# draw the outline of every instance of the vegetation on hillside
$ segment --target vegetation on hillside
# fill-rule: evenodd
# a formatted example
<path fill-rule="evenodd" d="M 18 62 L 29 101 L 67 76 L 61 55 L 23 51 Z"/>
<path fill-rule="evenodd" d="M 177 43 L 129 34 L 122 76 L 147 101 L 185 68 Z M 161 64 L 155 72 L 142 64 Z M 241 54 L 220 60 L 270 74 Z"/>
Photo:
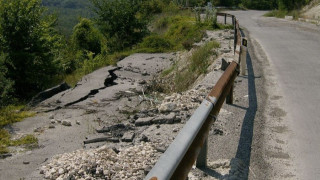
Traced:
<path fill-rule="evenodd" d="M 51 86 L 64 81 L 73 85 L 83 76 L 101 67 L 113 64 L 131 54 L 138 52 L 167 52 L 193 48 L 194 43 L 201 40 L 206 29 L 230 28 L 218 24 L 214 9 L 206 11 L 208 19 L 201 20 L 199 12 L 191 10 L 182 10 L 181 6 L 203 6 L 212 1 L 213 5 L 240 6 L 247 8 L 268 9 L 278 9 L 286 11 L 291 11 L 305 4 L 308 0 L 299 1 L 295 0 L 230 0 L 224 1 L 220 0 L 183 0 L 179 1 L 165 0 L 143 0 L 137 1 L 123 0 L 15 0 L 1 0 L 0 5 L 0 135 L 1 152 L 7 151 L 7 146 L 21 144 L 17 142 L 11 142 L 8 132 L 2 129 L 6 126 L 19 121 L 34 114 L 23 111 L 19 104 L 26 102 L 37 93 Z M 175 77 L 175 81 L 178 85 L 176 91 L 182 91 L 190 84 L 188 74 L 203 74 L 207 66 L 207 61 L 198 61 L 198 59 L 207 59 L 206 55 L 212 53 L 210 49 L 217 47 L 216 43 L 210 43 L 196 51 L 190 61 L 190 66 L 184 74 L 179 74 Z M 18 142 L 36 142 L 29 137 Z"/>

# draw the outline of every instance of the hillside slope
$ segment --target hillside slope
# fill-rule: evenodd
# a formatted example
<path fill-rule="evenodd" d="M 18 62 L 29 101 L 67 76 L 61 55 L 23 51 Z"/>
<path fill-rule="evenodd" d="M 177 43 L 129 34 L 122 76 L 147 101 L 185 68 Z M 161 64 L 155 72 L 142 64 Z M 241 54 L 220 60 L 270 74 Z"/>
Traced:
<path fill-rule="evenodd" d="M 310 19 L 320 19 L 320 0 L 313 0 L 309 5 L 305 6 L 302 10 L 303 14 L 302 13 L 303 17 Z"/>

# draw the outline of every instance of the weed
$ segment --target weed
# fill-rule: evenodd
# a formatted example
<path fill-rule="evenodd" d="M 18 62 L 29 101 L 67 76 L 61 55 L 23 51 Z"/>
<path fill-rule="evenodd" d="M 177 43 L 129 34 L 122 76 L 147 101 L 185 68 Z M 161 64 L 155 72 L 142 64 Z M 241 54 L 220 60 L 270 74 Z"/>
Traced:
<path fill-rule="evenodd" d="M 266 17 L 271 17 L 284 18 L 285 16 L 288 12 L 284 10 L 273 10 L 263 15 Z"/>
<path fill-rule="evenodd" d="M 6 125 L 11 124 L 17 122 L 19 122 L 28 117 L 31 117 L 35 115 L 35 113 L 34 112 L 24 111 L 25 106 L 22 105 L 18 106 L 13 105 L 9 105 L 9 106 L 4 107 L 0 109 L 0 128 L 4 127 Z"/>
<path fill-rule="evenodd" d="M 10 135 L 6 130 L 2 129 L 0 129 L 0 154 L 4 154 L 9 152 L 8 148 L 7 147 L 8 143 L 9 145 L 10 139 Z"/>
<path fill-rule="evenodd" d="M 189 59 L 189 63 L 187 67 L 185 70 L 179 71 L 177 73 L 174 80 L 175 84 L 175 91 L 179 92 L 187 90 L 194 82 L 197 78 L 198 76 L 207 72 L 207 68 L 209 67 L 210 63 L 210 58 L 212 55 L 216 55 L 214 50 L 214 48 L 218 48 L 220 46 L 218 42 L 212 41 L 199 48 L 193 52 L 192 56 Z"/>
<path fill-rule="evenodd" d="M 269 12 L 263 15 L 266 17 L 270 17 L 285 18 L 286 15 L 291 16 L 293 16 L 293 19 L 297 20 L 300 16 L 301 15 L 299 11 L 297 10 L 288 11 L 284 10 L 274 10 Z"/>
<path fill-rule="evenodd" d="M 38 139 L 33 135 L 26 135 L 20 138 L 15 140 L 11 140 L 11 136 L 7 130 L 1 129 L 0 130 L 0 154 L 10 153 L 9 152 L 8 147 L 11 146 L 25 146 L 26 148 L 30 148 L 36 146 L 38 143 Z"/>
<path fill-rule="evenodd" d="M 203 74 L 207 72 L 207 69 L 209 65 L 209 59 L 213 54 L 213 48 L 217 48 L 221 45 L 217 42 L 213 41 L 206 44 L 195 51 L 192 55 L 190 59 L 191 63 L 190 64 L 190 71 L 193 73 L 199 74 Z"/>
<path fill-rule="evenodd" d="M 161 75 L 162 77 L 166 76 L 172 72 L 174 72 L 172 71 L 176 68 L 176 64 L 173 65 L 169 68 L 163 71 L 162 71 Z"/>
<path fill-rule="evenodd" d="M 7 130 L 3 129 L 2 128 L 7 125 L 17 122 L 19 122 L 28 117 L 32 117 L 36 114 L 34 112 L 24 111 L 25 106 L 21 105 L 17 106 L 18 105 L 10 105 L 0 109 L 0 154 L 8 153 L 9 151 L 7 147 L 10 146 L 17 146 L 24 145 L 37 144 L 37 138 L 32 135 L 27 135 L 19 139 L 15 140 L 11 140 L 11 136 L 9 132 Z"/>
<path fill-rule="evenodd" d="M 12 140 L 10 143 L 10 146 L 16 146 L 25 145 L 38 144 L 38 139 L 33 135 L 29 134 L 27 135 L 26 135 L 22 137 L 21 138 L 16 140 Z"/>

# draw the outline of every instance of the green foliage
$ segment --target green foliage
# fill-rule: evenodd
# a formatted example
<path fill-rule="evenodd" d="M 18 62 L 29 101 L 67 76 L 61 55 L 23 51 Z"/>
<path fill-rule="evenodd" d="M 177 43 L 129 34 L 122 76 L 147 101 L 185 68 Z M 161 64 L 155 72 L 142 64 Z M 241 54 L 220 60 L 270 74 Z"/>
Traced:
<path fill-rule="evenodd" d="M 47 86 L 47 84 L 52 76 L 56 73 L 56 68 L 54 58 L 58 52 L 55 48 L 59 47 L 61 38 L 56 32 L 53 27 L 56 21 L 56 18 L 52 16 L 43 16 L 44 9 L 41 6 L 41 0 L 16 0 L 14 1 L 4 0 L 0 2 L 0 49 L 2 50 L 1 55 L 4 62 L 3 63 L 7 71 L 5 78 L 13 81 L 14 95 L 21 98 L 29 97 L 40 90 Z M 5 52 L 5 57 L 3 54 Z"/>
<path fill-rule="evenodd" d="M 88 51 L 89 51 L 95 54 L 99 54 L 101 51 L 102 42 L 101 41 L 103 38 L 99 31 L 94 27 L 93 22 L 88 19 L 84 18 L 82 18 L 78 24 L 74 27 L 73 32 L 71 39 L 73 45 L 75 50 Z"/>
<path fill-rule="evenodd" d="M 166 5 L 165 2 L 164 2 L 160 0 L 144 0 L 140 3 L 139 7 L 140 5 L 139 10 L 140 8 L 139 12 L 145 16 L 149 16 L 149 19 L 151 14 L 157 14 L 162 13 L 163 9 L 165 9 Z"/>
<path fill-rule="evenodd" d="M 145 48 L 151 48 L 155 49 L 159 52 L 163 52 L 164 51 L 172 48 L 173 46 L 171 42 L 165 38 L 159 35 L 153 34 L 155 35 L 147 36 L 147 37 L 143 39 L 142 43 L 139 44 L 140 47 Z"/>
<path fill-rule="evenodd" d="M 199 41 L 203 38 L 204 32 L 204 28 L 200 27 L 191 21 L 195 22 L 193 18 L 181 16 L 177 15 L 179 16 L 174 16 L 170 18 L 170 26 L 169 26 L 167 31 L 165 34 L 165 38 L 170 39 L 174 44 L 177 50 L 182 48 L 182 44 L 186 41 L 198 42 Z"/>
<path fill-rule="evenodd" d="M 96 21 L 102 33 L 106 36 L 108 48 L 111 52 L 118 51 L 122 50 L 135 44 L 141 40 L 148 32 L 146 19 L 139 15 L 140 11 L 140 4 L 135 1 L 125 0 L 110 0 L 106 1 L 102 0 L 91 0 L 95 8 L 95 12 L 97 16 Z"/>
<path fill-rule="evenodd" d="M 14 83 L 13 81 L 6 77 L 7 71 L 8 71 L 4 63 L 6 58 L 6 56 L 4 53 L 0 53 L 0 108 L 14 102 L 14 98 L 12 96 L 14 92 L 14 91 L 13 87 Z"/>

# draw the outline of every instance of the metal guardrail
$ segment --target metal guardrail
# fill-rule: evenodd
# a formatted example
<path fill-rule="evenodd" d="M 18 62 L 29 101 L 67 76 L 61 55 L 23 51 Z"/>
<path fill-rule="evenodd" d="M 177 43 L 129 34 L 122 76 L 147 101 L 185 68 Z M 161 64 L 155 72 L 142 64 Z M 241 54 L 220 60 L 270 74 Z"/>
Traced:
<path fill-rule="evenodd" d="M 215 121 L 218 114 L 225 100 L 228 104 L 233 104 L 233 87 L 234 81 L 239 72 L 239 65 L 241 62 L 241 54 L 246 54 L 245 48 L 241 48 L 241 42 L 245 42 L 246 46 L 246 40 L 241 36 L 238 20 L 232 15 L 224 13 L 217 13 L 217 16 L 224 16 L 226 24 L 226 17 L 231 17 L 234 26 L 235 34 L 234 42 L 235 52 L 235 59 L 228 67 L 206 98 L 197 109 L 180 132 L 168 148 L 145 178 L 145 180 L 165 180 L 169 179 L 180 180 L 178 179 L 185 180 L 195 161 L 197 167 L 206 167 L 207 163 L 206 161 L 207 157 L 207 140 L 210 128 Z"/>

